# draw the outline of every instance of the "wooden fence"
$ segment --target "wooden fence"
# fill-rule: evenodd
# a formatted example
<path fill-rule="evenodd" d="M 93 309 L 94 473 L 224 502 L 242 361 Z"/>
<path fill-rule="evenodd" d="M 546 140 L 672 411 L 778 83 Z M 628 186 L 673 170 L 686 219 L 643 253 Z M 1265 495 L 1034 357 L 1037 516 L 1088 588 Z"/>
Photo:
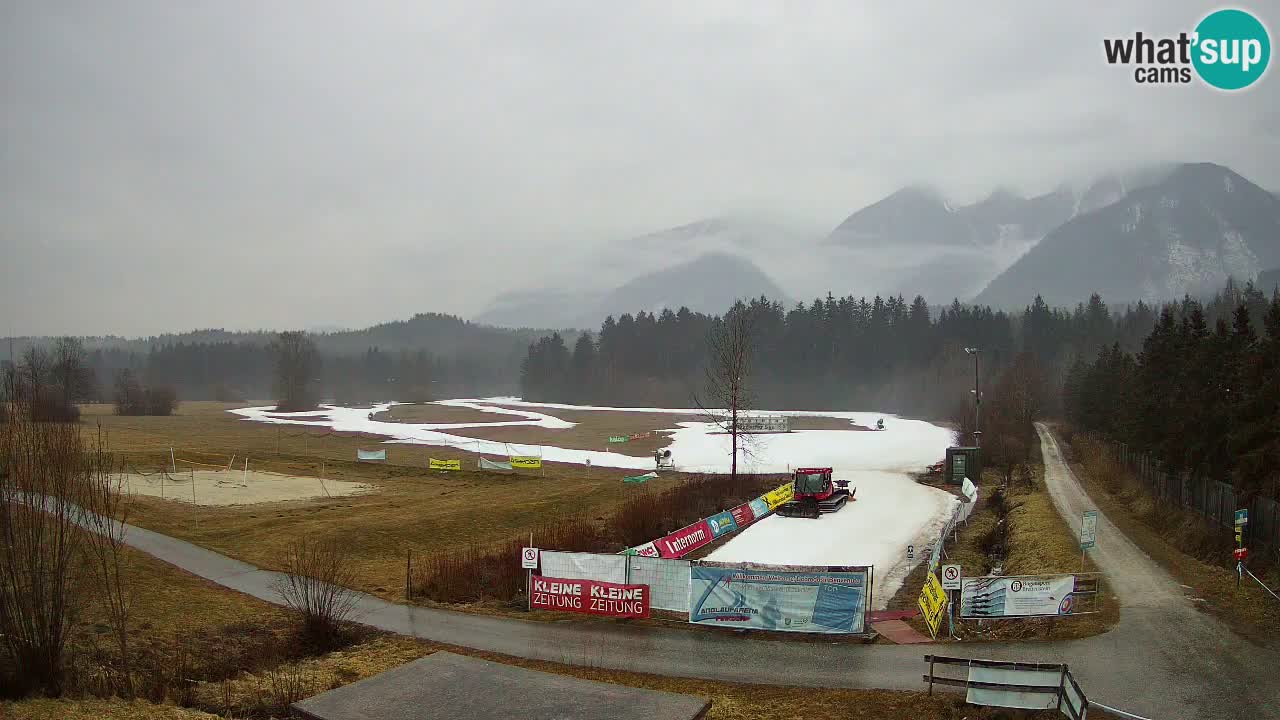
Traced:
<path fill-rule="evenodd" d="M 1144 488 L 1160 501 L 1197 512 L 1210 524 L 1229 529 L 1234 528 L 1234 514 L 1237 509 L 1248 509 L 1249 521 L 1245 528 L 1246 547 L 1266 546 L 1280 550 L 1280 503 L 1273 499 L 1257 494 L 1247 497 L 1228 483 L 1184 474 L 1180 476 L 1168 471 L 1159 461 L 1147 454 L 1133 450 L 1126 443 L 1109 443 L 1118 458 L 1140 481 Z"/>

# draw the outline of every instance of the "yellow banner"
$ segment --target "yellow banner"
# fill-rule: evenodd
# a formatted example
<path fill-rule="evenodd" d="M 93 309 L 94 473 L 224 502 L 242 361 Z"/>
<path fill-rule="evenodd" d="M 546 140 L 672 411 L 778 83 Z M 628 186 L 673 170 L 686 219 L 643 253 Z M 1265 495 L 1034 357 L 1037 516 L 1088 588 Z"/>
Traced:
<path fill-rule="evenodd" d="M 433 458 L 429 458 L 429 469 L 434 470 L 461 470 L 461 461 L 457 459 L 451 460 L 440 460 Z"/>
<path fill-rule="evenodd" d="M 782 505 L 792 500 L 794 496 L 792 483 L 787 483 L 765 494 L 763 498 L 768 505 L 771 511 Z"/>
<path fill-rule="evenodd" d="M 942 616 L 947 603 L 947 595 L 936 575 L 930 571 L 927 575 L 918 600 L 918 605 L 934 639 L 936 639 Z"/>
<path fill-rule="evenodd" d="M 513 468 L 523 468 L 534 469 L 541 468 L 542 464 L 542 458 L 535 456 L 510 456 L 509 461 Z"/>

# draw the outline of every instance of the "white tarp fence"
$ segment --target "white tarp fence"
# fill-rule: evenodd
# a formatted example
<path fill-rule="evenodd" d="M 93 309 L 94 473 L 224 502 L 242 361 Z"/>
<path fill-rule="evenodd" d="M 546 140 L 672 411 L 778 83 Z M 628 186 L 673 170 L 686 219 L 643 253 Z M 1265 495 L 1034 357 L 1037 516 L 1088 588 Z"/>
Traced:
<path fill-rule="evenodd" d="M 510 462 L 500 462 L 490 461 L 484 458 L 480 458 L 479 463 L 479 469 L 498 470 L 512 470 L 513 468 Z"/>
<path fill-rule="evenodd" d="M 688 612 L 689 605 L 690 562 L 686 560 L 654 558 L 635 556 L 622 556 L 629 557 L 630 569 L 628 583 L 646 585 L 650 586 L 650 604 L 652 608 L 681 612 Z"/>
<path fill-rule="evenodd" d="M 386 461 L 386 450 L 369 450 L 357 449 L 357 461 Z"/>
<path fill-rule="evenodd" d="M 977 705 L 1027 709 L 1058 709 L 1059 699 L 1056 695 L 1040 692 L 1027 692 L 1006 688 L 986 688 L 970 686 L 967 690 L 966 702 Z M 996 683 L 1005 685 L 1060 686 L 1062 679 L 1062 669 L 1035 670 L 971 665 L 968 674 L 969 682 Z"/>
<path fill-rule="evenodd" d="M 555 578 L 593 580 L 621 584 L 627 584 L 627 556 L 612 554 L 576 553 L 543 550 L 541 554 L 541 572 L 543 576 Z"/>

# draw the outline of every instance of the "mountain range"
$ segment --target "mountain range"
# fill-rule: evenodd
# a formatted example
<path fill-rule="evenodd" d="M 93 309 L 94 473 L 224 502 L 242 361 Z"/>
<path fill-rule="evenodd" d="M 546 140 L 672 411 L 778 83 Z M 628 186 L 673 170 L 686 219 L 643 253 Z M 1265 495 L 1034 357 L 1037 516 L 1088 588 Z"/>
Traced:
<path fill-rule="evenodd" d="M 1073 218 L 1048 234 L 1043 240 L 998 276 L 973 300 L 978 303 L 1013 308 L 1039 293 L 1049 304 L 1074 304 L 1095 291 L 1111 302 L 1158 301 L 1210 293 L 1221 287 L 1228 277 L 1254 280 L 1260 272 L 1280 266 L 1280 200 L 1224 166 L 1205 163 L 1179 165 L 1160 182 L 1128 192 L 1117 201 L 1095 211 Z"/>
<path fill-rule="evenodd" d="M 829 232 L 743 217 L 718 217 L 607 244 L 577 265 L 591 271 L 557 283 L 558 289 L 514 290 L 496 298 L 476 322 L 511 327 L 596 327 L 606 315 L 684 306 L 701 312 L 720 313 L 736 299 L 765 295 L 788 302 L 834 294 L 923 296 L 936 305 L 956 299 L 1016 310 L 1040 293 L 1050 303 L 1073 305 L 1097 291 L 1110 303 L 1169 300 L 1214 290 L 1230 276 L 1244 281 L 1280 265 L 1280 199 L 1227 168 L 1209 163 L 1188 163 L 1106 175 L 1080 186 L 1062 185 L 1048 193 L 1027 197 L 998 188 L 980 201 L 956 208 L 934 189 L 918 186 L 905 187 L 849 215 Z"/>

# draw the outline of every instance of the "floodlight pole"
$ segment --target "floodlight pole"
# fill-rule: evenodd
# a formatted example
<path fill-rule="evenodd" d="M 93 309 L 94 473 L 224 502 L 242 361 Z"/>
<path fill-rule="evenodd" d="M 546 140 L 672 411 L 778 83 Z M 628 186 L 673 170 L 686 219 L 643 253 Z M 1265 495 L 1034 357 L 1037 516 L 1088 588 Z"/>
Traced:
<path fill-rule="evenodd" d="M 975 397 L 975 422 L 973 435 L 975 447 L 980 447 L 980 407 L 981 399 L 979 379 L 979 358 L 980 348 L 974 347 L 965 347 L 965 352 L 973 356 L 974 360 L 974 388 L 973 392 Z"/>

